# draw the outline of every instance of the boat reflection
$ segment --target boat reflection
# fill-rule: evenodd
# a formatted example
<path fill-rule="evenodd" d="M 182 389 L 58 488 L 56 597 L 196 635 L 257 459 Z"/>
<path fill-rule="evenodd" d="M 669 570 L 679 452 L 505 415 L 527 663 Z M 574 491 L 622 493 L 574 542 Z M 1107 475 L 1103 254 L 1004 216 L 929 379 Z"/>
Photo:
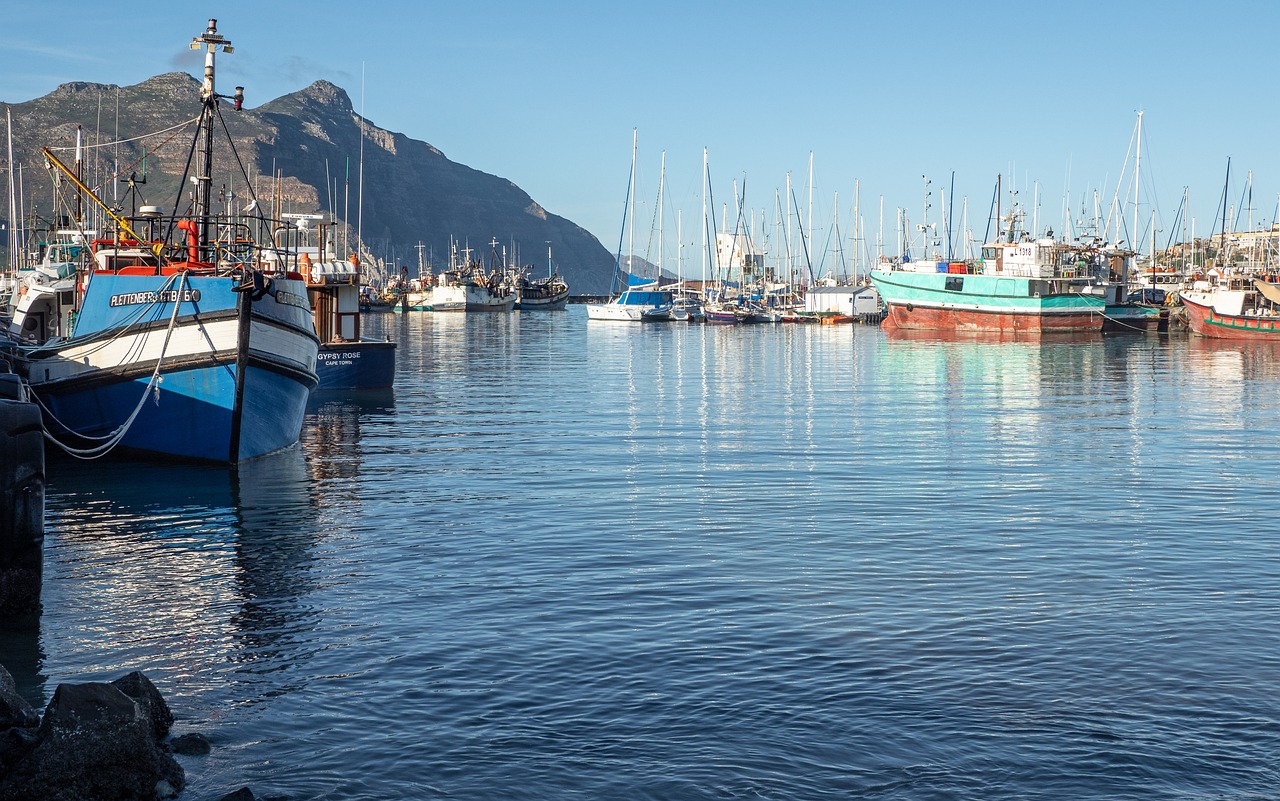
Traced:
<path fill-rule="evenodd" d="M 46 578 L 42 617 L 4 640 L 5 663 L 28 699 L 38 706 L 47 698 L 46 680 L 109 680 L 133 669 L 142 669 L 160 685 L 171 689 L 186 709 L 198 709 L 219 682 L 246 683 L 251 687 L 234 695 L 246 701 L 284 690 L 267 674 L 308 657 L 309 645 L 293 634 L 315 626 L 316 612 L 306 599 L 316 583 L 311 574 L 314 548 L 326 534 L 319 521 L 313 480 L 302 447 L 296 446 L 233 468 L 195 465 L 55 460 L 50 467 L 47 499 Z M 98 672 L 90 676 L 70 674 L 70 665 L 96 665 Z"/>
<path fill-rule="evenodd" d="M 1019 343 L 1035 345 L 1050 345 L 1068 343 L 1098 343 L 1101 339 L 1097 332 L 1085 331 L 1044 333 L 1020 331 L 967 331 L 945 330 L 913 330 L 894 327 L 883 327 L 883 331 L 886 339 L 890 341 L 904 341 L 944 343 L 972 343 L 976 344 Z"/>

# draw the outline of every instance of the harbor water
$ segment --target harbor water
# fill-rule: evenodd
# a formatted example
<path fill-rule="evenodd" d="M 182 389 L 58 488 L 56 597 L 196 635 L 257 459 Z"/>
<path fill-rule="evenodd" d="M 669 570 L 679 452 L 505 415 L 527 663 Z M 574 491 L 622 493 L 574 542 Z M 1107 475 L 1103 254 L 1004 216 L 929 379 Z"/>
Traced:
<path fill-rule="evenodd" d="M 210 756 L 180 757 L 189 781 L 181 798 L 207 801 L 247 784 L 261 799 L 781 799 L 1249 799 L 1273 797 L 1280 780 L 1280 358 L 1270 347 L 1155 335 L 1015 340 L 892 336 L 875 327 L 640 325 L 587 321 L 581 306 L 551 314 L 373 316 L 365 327 L 399 342 L 396 387 L 387 393 L 313 397 L 300 446 L 238 469 L 52 460 L 48 469 L 43 616 L 0 633 L 0 660 L 38 708 L 61 682 L 111 680 L 138 668 L 154 680 L 176 714 L 175 733 L 202 732 L 213 742 Z"/>

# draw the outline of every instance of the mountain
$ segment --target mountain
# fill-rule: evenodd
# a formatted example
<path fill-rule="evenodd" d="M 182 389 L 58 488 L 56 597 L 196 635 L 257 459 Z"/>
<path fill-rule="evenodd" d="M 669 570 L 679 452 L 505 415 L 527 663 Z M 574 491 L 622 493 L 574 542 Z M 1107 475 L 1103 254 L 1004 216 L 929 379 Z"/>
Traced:
<path fill-rule="evenodd" d="M 225 131 L 215 131 L 214 211 L 234 197 L 242 208 L 252 193 L 265 209 L 277 197 L 284 212 L 329 213 L 350 223 L 352 242 L 358 219 L 368 253 L 392 271 L 399 265 L 415 275 L 420 257 L 439 268 L 447 262 L 451 237 L 488 261 L 496 239 L 498 252 L 517 250 L 522 263 L 533 263 L 536 275 L 546 268 L 546 243 L 551 242 L 555 266 L 577 295 L 608 292 L 615 258 L 585 229 L 544 209 L 513 182 L 452 161 L 428 143 L 377 127 L 356 113 L 345 90 L 326 81 L 318 81 L 302 90 L 238 112 L 227 102 L 220 104 Z M 84 179 L 107 203 L 127 213 L 141 205 L 185 209 L 191 205 L 189 166 L 200 162 L 191 156 L 201 83 L 186 73 L 167 73 L 128 87 L 80 82 L 64 84 L 40 99 L 1 106 L 12 110 L 14 149 L 26 217 L 53 220 L 51 178 L 39 148 L 49 146 L 64 163 L 71 164 L 78 125 L 86 143 Z M 363 193 L 359 188 L 359 163 L 363 162 Z M 119 186 L 111 182 L 114 174 L 122 175 Z M 234 152 L 224 143 L 229 132 Z"/>

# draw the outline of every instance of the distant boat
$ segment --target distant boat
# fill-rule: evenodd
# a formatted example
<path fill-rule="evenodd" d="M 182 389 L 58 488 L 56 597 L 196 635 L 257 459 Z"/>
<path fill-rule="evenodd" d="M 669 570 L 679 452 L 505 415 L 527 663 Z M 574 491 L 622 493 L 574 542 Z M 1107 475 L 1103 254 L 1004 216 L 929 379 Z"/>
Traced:
<path fill-rule="evenodd" d="M 470 258 L 470 248 L 464 248 L 462 258 L 458 258 L 456 248 L 451 260 L 450 268 L 438 274 L 426 273 L 409 281 L 403 304 L 407 310 L 421 310 L 437 312 L 509 312 L 514 309 L 517 298 L 516 287 L 505 270 L 486 271 L 482 264 Z"/>
<path fill-rule="evenodd" d="M 534 279 L 522 278 L 517 287 L 517 298 L 516 307 L 523 311 L 549 311 L 562 310 L 566 307 L 570 290 L 566 282 L 556 274 L 546 278 Z"/>
<path fill-rule="evenodd" d="M 547 266 L 547 276 L 535 279 L 531 277 L 531 265 L 521 272 L 516 283 L 517 299 L 514 307 L 523 311 L 546 311 L 563 310 L 567 304 L 569 293 L 569 286 L 553 269 L 551 245 L 548 241 Z"/>
<path fill-rule="evenodd" d="M 624 272 L 621 268 L 621 237 L 612 281 L 616 284 L 620 276 L 625 280 L 625 288 L 608 302 L 586 305 L 588 320 L 632 322 L 651 321 L 671 319 L 671 310 L 674 304 L 673 292 L 668 289 L 662 289 L 657 281 L 633 285 L 630 270 Z M 631 166 L 631 175 L 629 180 L 627 208 L 632 216 L 634 212 L 634 192 L 637 134 L 633 129 L 633 146 Z M 633 235 L 634 226 L 633 222 L 625 226 Z M 632 259 L 629 255 L 627 264 L 630 269 Z M 634 251 L 633 244 L 628 250 Z"/>
<path fill-rule="evenodd" d="M 90 459 L 118 447 L 144 455 L 235 464 L 285 448 L 298 440 L 308 397 L 318 380 L 315 369 L 319 346 L 302 276 L 262 259 L 275 243 L 255 241 L 254 230 L 288 226 L 282 221 L 211 214 L 211 182 L 196 182 L 194 213 L 165 217 L 157 207 L 145 207 L 128 220 L 116 214 L 46 147 L 45 158 L 113 221 L 116 231 L 87 243 L 83 262 L 49 284 L 50 293 L 33 285 L 19 299 L 10 330 L 25 342 L 17 351 L 17 366 L 43 410 L 48 435 L 72 454 Z M 192 44 L 206 53 L 199 134 L 191 145 L 197 176 L 215 175 L 209 156 L 223 98 L 214 91 L 214 52 L 230 45 L 210 19 L 207 31 Z M 171 230 L 186 238 L 173 243 L 161 235 Z M 243 97 L 238 89 L 233 103 L 239 110 Z"/>
<path fill-rule="evenodd" d="M 305 251 L 299 258 L 300 272 L 304 277 L 320 344 L 316 367 L 320 390 L 365 389 L 381 389 L 391 387 L 394 381 L 396 346 L 394 342 L 366 337 L 362 333 L 362 313 L 359 296 L 361 273 L 358 257 L 353 254 L 347 262 L 331 258 L 313 261 Z M 325 242 L 323 225 L 319 241 Z"/>
<path fill-rule="evenodd" d="M 661 319 L 658 315 L 669 313 L 673 306 L 673 297 L 671 291 L 658 288 L 657 283 L 629 288 L 607 303 L 586 305 L 588 320 L 606 320 L 628 322 L 640 322 L 646 320 L 646 313 L 650 320 Z"/>
<path fill-rule="evenodd" d="M 1280 286 L 1276 276 L 1242 274 L 1225 275 L 1215 283 L 1198 282 L 1190 289 L 1183 290 L 1178 294 L 1186 311 L 1187 322 L 1192 332 L 1201 336 L 1223 339 L 1280 341 Z"/>
<path fill-rule="evenodd" d="M 705 322 L 713 324 L 736 324 L 741 321 L 741 317 L 736 306 L 715 301 L 710 301 L 703 304 L 702 311 Z"/>

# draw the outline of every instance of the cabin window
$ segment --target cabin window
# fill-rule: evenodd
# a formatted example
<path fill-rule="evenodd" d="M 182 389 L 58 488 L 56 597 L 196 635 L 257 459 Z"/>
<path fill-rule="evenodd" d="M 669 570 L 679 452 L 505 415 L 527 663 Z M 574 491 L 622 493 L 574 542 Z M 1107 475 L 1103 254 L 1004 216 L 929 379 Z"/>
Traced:
<path fill-rule="evenodd" d="M 964 280 L 962 276 L 948 276 L 945 281 L 945 290 L 959 292 L 963 290 L 963 282 Z"/>

